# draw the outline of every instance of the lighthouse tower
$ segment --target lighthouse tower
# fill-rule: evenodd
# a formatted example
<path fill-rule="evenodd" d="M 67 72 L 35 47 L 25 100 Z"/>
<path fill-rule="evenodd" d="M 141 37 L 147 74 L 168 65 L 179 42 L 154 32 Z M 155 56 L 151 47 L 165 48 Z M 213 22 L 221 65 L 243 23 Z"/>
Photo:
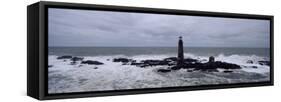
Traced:
<path fill-rule="evenodd" d="M 184 56 L 183 45 L 182 36 L 179 37 L 178 48 L 178 57 L 177 66 L 183 66 L 184 62 Z"/>

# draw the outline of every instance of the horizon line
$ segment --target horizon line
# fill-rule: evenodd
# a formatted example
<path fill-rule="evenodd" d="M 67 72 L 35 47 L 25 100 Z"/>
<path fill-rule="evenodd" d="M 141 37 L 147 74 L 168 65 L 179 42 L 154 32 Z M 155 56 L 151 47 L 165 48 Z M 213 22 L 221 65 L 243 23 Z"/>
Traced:
<path fill-rule="evenodd" d="M 176 46 L 47 46 L 50 47 L 159 47 L 157 48 L 162 47 L 178 47 Z M 271 48 L 269 47 L 238 47 L 224 46 L 183 46 L 185 47 L 200 48 L 200 47 L 203 48 Z"/>

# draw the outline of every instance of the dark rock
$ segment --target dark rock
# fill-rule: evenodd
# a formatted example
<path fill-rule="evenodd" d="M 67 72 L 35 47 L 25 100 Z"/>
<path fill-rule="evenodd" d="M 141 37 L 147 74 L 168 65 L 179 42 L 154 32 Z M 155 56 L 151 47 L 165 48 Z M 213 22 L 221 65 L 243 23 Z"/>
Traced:
<path fill-rule="evenodd" d="M 201 69 L 201 71 L 210 72 L 220 72 L 216 69 Z"/>
<path fill-rule="evenodd" d="M 219 68 L 228 69 L 238 69 L 242 68 L 240 66 L 235 64 L 223 62 L 218 61 L 214 62 L 210 63 L 211 62 L 205 63 L 194 63 L 184 64 L 183 68 L 189 69 L 187 68 L 193 68 L 201 70 L 202 68 L 202 70 L 209 69 L 215 69 Z"/>
<path fill-rule="evenodd" d="M 181 67 L 186 69 L 190 68 L 194 68 L 198 70 L 202 70 L 213 69 L 221 68 L 226 69 L 238 69 L 242 68 L 240 66 L 235 64 L 223 62 L 217 61 L 215 62 L 211 62 L 213 63 L 207 62 L 209 63 L 198 63 L 200 62 L 192 63 L 186 63 Z"/>
<path fill-rule="evenodd" d="M 114 57 L 113 62 L 120 62 L 127 63 L 131 61 L 131 59 L 123 58 L 115 58 Z"/>
<path fill-rule="evenodd" d="M 56 58 L 58 59 L 71 59 L 72 57 L 73 56 L 66 55 L 64 56 L 60 56 Z"/>
<path fill-rule="evenodd" d="M 168 57 L 170 58 L 165 58 L 164 61 L 171 62 L 176 62 L 177 61 L 177 57 Z"/>
<path fill-rule="evenodd" d="M 187 72 L 193 72 L 193 70 L 187 70 Z"/>
<path fill-rule="evenodd" d="M 137 66 L 140 66 L 138 67 L 144 68 L 150 66 L 146 64 L 142 64 Z"/>
<path fill-rule="evenodd" d="M 168 73 L 166 72 L 171 72 L 171 70 L 167 69 L 158 69 L 157 72 Z"/>
<path fill-rule="evenodd" d="M 201 63 L 198 62 L 194 63 L 186 63 L 181 67 L 185 69 L 194 68 L 205 68 L 205 66 L 207 67 L 207 65 L 204 65 L 204 63 Z"/>
<path fill-rule="evenodd" d="M 94 67 L 94 69 L 98 69 L 98 67 Z"/>
<path fill-rule="evenodd" d="M 259 68 L 256 66 L 251 66 L 251 68 Z"/>
<path fill-rule="evenodd" d="M 142 60 L 141 62 L 145 65 L 152 66 L 163 65 L 167 65 L 170 63 L 168 61 L 160 60 Z"/>
<path fill-rule="evenodd" d="M 129 65 L 134 65 L 138 67 L 144 68 L 149 66 L 149 65 L 142 63 L 133 62 Z"/>
<path fill-rule="evenodd" d="M 214 69 L 208 68 L 196 68 L 193 70 L 196 70 L 206 72 L 219 72 L 215 67 Z"/>
<path fill-rule="evenodd" d="M 168 66 L 173 66 L 177 64 L 176 62 L 170 62 L 169 61 Z"/>
<path fill-rule="evenodd" d="M 143 64 L 143 63 L 132 62 L 131 65 L 136 65 L 137 66 Z"/>
<path fill-rule="evenodd" d="M 222 72 L 226 73 L 232 73 L 234 71 L 226 70 Z"/>
<path fill-rule="evenodd" d="M 257 62 L 261 65 L 265 65 L 270 66 L 270 61 L 259 61 Z"/>
<path fill-rule="evenodd" d="M 253 64 L 253 61 L 251 60 L 249 60 L 245 63 L 252 64 Z"/>
<path fill-rule="evenodd" d="M 182 68 L 178 66 L 174 66 L 170 68 L 173 70 L 178 70 Z"/>
<path fill-rule="evenodd" d="M 203 59 L 201 60 L 199 61 L 201 62 L 207 62 L 207 59 Z"/>
<path fill-rule="evenodd" d="M 188 63 L 194 63 L 199 61 L 196 59 L 188 58 L 183 60 L 185 61 L 183 62 Z"/>
<path fill-rule="evenodd" d="M 81 64 L 85 64 L 96 65 L 103 65 L 104 63 L 97 61 L 88 60 L 86 61 L 82 61 Z"/>
<path fill-rule="evenodd" d="M 137 61 L 135 60 L 130 61 L 133 63 L 134 63 Z"/>
<path fill-rule="evenodd" d="M 110 59 L 107 59 L 107 61 L 110 61 Z"/>
<path fill-rule="evenodd" d="M 74 65 L 78 64 L 74 61 L 69 63 L 71 64 L 69 65 Z"/>
<path fill-rule="evenodd" d="M 177 65 L 177 62 L 176 57 L 164 58 L 166 59 L 160 60 L 143 60 L 138 63 L 137 62 L 132 60 L 133 59 L 115 59 L 115 61 L 120 61 L 124 62 L 131 61 L 130 65 L 135 65 L 135 66 L 143 68 L 151 66 L 163 66 L 168 65 L 166 66 L 171 66 L 170 69 L 173 70 L 178 70 L 182 68 L 186 69 L 193 68 L 196 70 L 208 71 L 215 72 L 217 71 L 217 68 L 230 69 L 238 69 L 242 68 L 238 65 L 230 63 L 218 61 L 214 61 L 214 57 L 213 59 L 211 55 L 210 60 L 210 61 L 206 63 L 202 63 L 195 59 L 190 58 L 184 59 L 184 63 L 180 66 Z M 125 64 L 127 64 L 126 62 Z"/>
<path fill-rule="evenodd" d="M 71 64 L 69 65 L 76 65 L 78 63 L 75 61 L 81 61 L 85 58 L 81 57 L 73 57 L 69 60 L 73 61 L 69 63 Z"/>
<path fill-rule="evenodd" d="M 74 57 L 70 59 L 73 61 L 81 61 L 85 58 L 81 57 Z"/>
<path fill-rule="evenodd" d="M 229 63 L 219 61 L 215 61 L 217 62 L 214 62 L 213 67 L 217 68 L 230 69 L 241 69 L 241 67 L 240 66 L 235 64 Z"/>
<path fill-rule="evenodd" d="M 53 67 L 53 65 L 48 65 L 48 67 Z"/>

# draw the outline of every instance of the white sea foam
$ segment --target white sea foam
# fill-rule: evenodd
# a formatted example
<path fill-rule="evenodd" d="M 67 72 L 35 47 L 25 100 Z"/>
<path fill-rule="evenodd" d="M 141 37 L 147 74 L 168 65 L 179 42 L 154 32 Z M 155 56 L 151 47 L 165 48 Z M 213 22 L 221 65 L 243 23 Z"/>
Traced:
<path fill-rule="evenodd" d="M 236 55 L 226 56 L 222 54 L 215 57 L 217 61 L 222 61 L 237 64 L 242 66 L 243 68 L 232 73 L 223 73 L 224 69 L 218 69 L 222 72 L 201 72 L 197 71 L 191 72 L 187 72 L 185 68 L 177 71 L 173 71 L 169 73 L 158 73 L 156 70 L 160 68 L 167 68 L 167 66 L 159 66 L 147 68 L 140 68 L 135 66 L 129 65 L 123 65 L 120 63 L 112 62 L 112 59 L 115 58 L 122 57 L 131 58 L 138 61 L 148 59 L 161 59 L 169 57 L 173 57 L 168 55 L 141 55 L 128 57 L 123 55 L 109 56 L 104 56 L 84 57 L 84 60 L 95 60 L 104 63 L 104 65 L 89 65 L 83 64 L 81 67 L 80 64 L 74 65 L 70 65 L 71 60 L 56 60 L 57 56 L 49 56 L 49 64 L 54 66 L 48 68 L 49 72 L 48 92 L 51 93 L 79 92 L 90 91 L 116 90 L 123 89 L 148 88 L 162 87 L 185 86 L 201 85 L 210 84 L 226 84 L 231 83 L 250 82 L 265 81 L 269 80 L 269 66 L 263 66 L 258 64 L 258 61 L 263 60 L 268 60 L 268 59 L 254 55 L 248 56 Z M 186 52 L 185 57 L 189 57 L 194 58 L 201 60 L 208 60 L 208 56 L 199 56 L 187 53 Z M 247 60 L 251 60 L 255 63 L 251 64 L 246 64 Z M 259 68 L 250 68 L 250 66 L 256 66 Z"/>

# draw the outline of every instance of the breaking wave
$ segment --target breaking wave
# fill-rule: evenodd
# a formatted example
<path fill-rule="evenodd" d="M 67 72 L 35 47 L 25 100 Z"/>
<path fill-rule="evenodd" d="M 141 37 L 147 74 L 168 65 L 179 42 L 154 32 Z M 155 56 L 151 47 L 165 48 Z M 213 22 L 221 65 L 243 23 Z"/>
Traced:
<path fill-rule="evenodd" d="M 268 61 L 270 58 L 253 55 L 230 55 L 218 54 L 220 55 L 214 56 L 216 61 L 220 61 L 232 63 L 240 65 L 243 69 L 237 69 L 232 73 L 222 73 L 223 69 L 220 69 L 220 72 L 188 72 L 184 69 L 179 70 L 168 73 L 158 73 L 156 70 L 160 68 L 164 68 L 168 66 L 158 66 L 146 68 L 140 68 L 135 66 L 127 65 L 123 65 L 120 63 L 112 62 L 112 58 L 118 58 L 122 57 L 129 58 L 133 59 L 137 61 L 149 59 L 162 59 L 175 56 L 171 55 L 145 55 L 127 56 L 123 55 L 105 56 L 83 56 L 85 60 L 95 60 L 104 63 L 104 65 L 71 65 L 69 60 L 59 60 L 55 58 L 59 57 L 54 55 L 49 55 L 48 59 L 49 65 L 53 66 L 48 68 L 48 93 L 59 93 L 80 92 L 93 91 L 116 90 L 129 89 L 152 88 L 165 87 L 188 86 L 219 84 L 244 83 L 251 82 L 269 81 L 269 76 L 270 66 L 260 65 L 258 61 Z M 189 53 L 185 53 L 185 58 L 192 58 L 197 59 L 203 62 L 208 60 L 209 56 L 200 56 Z M 254 63 L 247 63 L 250 59 Z M 258 68 L 251 68 L 251 66 L 255 66 Z"/>

